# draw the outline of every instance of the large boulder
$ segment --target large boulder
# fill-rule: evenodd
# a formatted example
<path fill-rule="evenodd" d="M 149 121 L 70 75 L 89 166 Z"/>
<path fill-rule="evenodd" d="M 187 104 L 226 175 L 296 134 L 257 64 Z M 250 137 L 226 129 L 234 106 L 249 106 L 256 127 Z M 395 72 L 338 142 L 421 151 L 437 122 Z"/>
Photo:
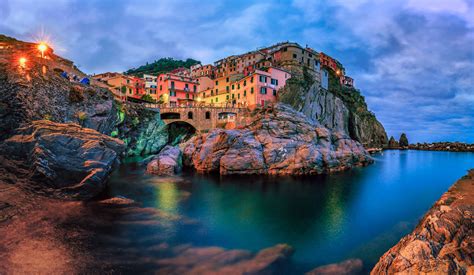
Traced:
<path fill-rule="evenodd" d="M 321 266 L 314 269 L 306 273 L 306 275 L 353 275 L 362 274 L 363 264 L 362 260 L 358 259 L 349 259 L 338 263 Z"/>
<path fill-rule="evenodd" d="M 474 249 L 474 170 L 471 170 L 468 175 L 456 182 L 434 205 L 422 219 L 413 232 L 403 238 L 393 247 L 382 256 L 370 274 L 474 274 L 474 259 L 473 255 Z"/>
<path fill-rule="evenodd" d="M 24 127 L 17 129 L 14 134 L 0 145 L 0 155 L 3 159 L 1 166 L 2 173 L 0 180 L 15 184 L 21 184 L 25 187 L 49 195 L 72 198 L 84 199 L 93 197 L 103 190 L 114 165 L 118 163 L 120 154 L 124 151 L 124 145 L 122 141 L 110 137 L 88 128 L 83 128 L 76 124 L 64 124 L 43 120 L 33 122 Z"/>
<path fill-rule="evenodd" d="M 177 174 L 181 171 L 182 167 L 182 154 L 181 150 L 177 147 L 170 146 L 166 146 L 165 148 L 147 164 L 147 173 L 158 175 L 173 175 Z"/>
<path fill-rule="evenodd" d="M 184 164 L 190 166 L 201 172 L 217 172 L 221 174 L 260 174 L 301 175 L 318 174 L 347 169 L 356 166 L 369 164 L 373 161 L 362 145 L 341 132 L 331 131 L 284 104 L 278 104 L 274 107 L 269 107 L 255 111 L 248 125 L 241 129 L 231 130 L 216 129 L 206 134 L 200 135 L 190 140 L 184 147 Z"/>

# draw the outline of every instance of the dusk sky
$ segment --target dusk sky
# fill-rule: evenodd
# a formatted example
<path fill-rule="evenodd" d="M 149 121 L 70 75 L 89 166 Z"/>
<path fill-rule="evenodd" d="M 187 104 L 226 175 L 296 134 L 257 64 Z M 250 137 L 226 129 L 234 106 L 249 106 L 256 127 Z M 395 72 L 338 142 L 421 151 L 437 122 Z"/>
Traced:
<path fill-rule="evenodd" d="M 208 63 L 232 54 L 238 54 L 286 40 L 297 42 L 329 54 L 345 65 L 347 74 L 354 78 L 356 86 L 366 98 L 369 107 L 383 124 L 388 134 L 398 138 L 401 132 L 406 132 L 410 142 L 437 141 L 455 141 L 474 142 L 474 1 L 453 0 L 369 1 L 360 0 L 306 1 L 302 0 L 288 1 L 123 1 L 117 0 L 77 1 L 0 0 L 0 33 L 22 40 L 32 41 L 48 37 L 57 53 L 74 61 L 85 73 L 97 73 L 107 71 L 122 71 L 163 57 L 192 58 Z"/>

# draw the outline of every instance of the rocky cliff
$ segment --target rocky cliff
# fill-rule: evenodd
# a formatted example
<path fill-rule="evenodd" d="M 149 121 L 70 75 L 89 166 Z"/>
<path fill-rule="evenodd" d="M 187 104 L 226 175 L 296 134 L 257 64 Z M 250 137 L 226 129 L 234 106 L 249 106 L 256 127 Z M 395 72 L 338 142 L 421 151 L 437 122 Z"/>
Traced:
<path fill-rule="evenodd" d="M 398 243 L 382 256 L 370 274 L 474 274 L 474 268 L 474 170 L 470 170 L 468 174 L 458 181 L 440 198 L 423 218 L 413 232 L 401 239 Z"/>
<path fill-rule="evenodd" d="M 330 77 L 330 83 L 329 90 L 323 89 L 320 84 L 315 74 L 303 69 L 303 74 L 297 74 L 288 81 L 287 84 L 281 92 L 280 101 L 289 104 L 298 111 L 300 111 L 310 118 L 318 121 L 324 126 L 332 130 L 341 131 L 368 147 L 381 147 L 387 143 L 387 136 L 382 124 L 378 121 L 373 113 L 368 110 L 365 100 L 358 90 L 351 88 L 341 86 L 332 74 Z"/>
<path fill-rule="evenodd" d="M 111 135 L 120 139 L 123 140 L 127 148 L 124 155 L 130 157 L 137 156 L 143 156 L 158 153 L 169 141 L 168 126 L 161 120 L 159 112 L 146 109 L 142 106 L 134 104 L 118 104 L 117 113 L 118 119 L 112 132 Z"/>
<path fill-rule="evenodd" d="M 58 69 L 54 60 L 43 60 L 30 55 L 24 68 L 19 66 L 17 59 L 21 51 L 12 50 L 11 52 L 2 52 L 0 59 L 0 141 L 6 138 L 23 123 L 44 119 L 56 122 L 73 122 L 109 135 L 113 130 L 117 114 L 113 97 L 108 90 L 93 86 L 85 86 L 78 83 L 74 83 L 60 76 Z"/>
<path fill-rule="evenodd" d="M 273 107 L 268 107 L 254 111 L 248 125 L 241 129 L 231 130 L 216 129 L 206 134 L 199 135 L 188 142 L 184 147 L 184 164 L 190 166 L 201 172 L 217 172 L 221 174 L 252 174 L 305 175 L 326 173 L 349 168 L 360 165 L 365 165 L 373 161 L 360 143 L 356 142 L 342 132 L 332 131 L 326 128 L 285 104 L 278 104 Z"/>

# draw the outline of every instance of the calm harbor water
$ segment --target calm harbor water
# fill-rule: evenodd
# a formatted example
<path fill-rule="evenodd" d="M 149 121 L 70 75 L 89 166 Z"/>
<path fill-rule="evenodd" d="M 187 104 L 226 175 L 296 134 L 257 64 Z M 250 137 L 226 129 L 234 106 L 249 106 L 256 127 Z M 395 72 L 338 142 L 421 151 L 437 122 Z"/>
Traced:
<path fill-rule="evenodd" d="M 111 177 L 109 194 L 113 196 L 123 196 L 139 202 L 146 207 L 152 207 L 173 215 L 179 215 L 197 221 L 198 229 L 177 224 L 167 227 L 166 242 L 172 244 L 190 243 L 195 246 L 218 246 L 231 249 L 245 249 L 255 251 L 281 243 L 287 243 L 296 249 L 292 260 L 300 271 L 306 271 L 314 267 L 351 258 L 362 258 L 366 270 L 370 269 L 381 255 L 415 227 L 417 222 L 438 198 L 459 178 L 470 168 L 474 168 L 474 153 L 463 153 L 391 150 L 374 156 L 376 162 L 370 166 L 325 176 L 298 178 L 294 177 L 280 178 L 258 177 L 223 177 L 185 173 L 176 179 L 145 175 L 142 167 L 132 163 L 122 165 Z M 140 236 L 157 234 L 156 231 L 139 232 Z"/>

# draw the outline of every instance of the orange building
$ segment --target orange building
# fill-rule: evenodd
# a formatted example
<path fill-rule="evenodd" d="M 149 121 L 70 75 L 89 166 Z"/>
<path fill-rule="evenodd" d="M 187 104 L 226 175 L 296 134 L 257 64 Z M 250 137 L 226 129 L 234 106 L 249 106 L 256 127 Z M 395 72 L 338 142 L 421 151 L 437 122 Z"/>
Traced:
<path fill-rule="evenodd" d="M 125 100 L 130 97 L 139 99 L 146 93 L 145 88 L 145 81 L 142 79 L 137 77 L 124 75 L 119 73 L 112 73 L 108 72 L 108 73 L 99 74 L 92 77 L 96 80 L 106 84 L 115 97 L 122 100 Z"/>
<path fill-rule="evenodd" d="M 215 74 L 215 68 L 214 66 L 210 64 L 206 65 L 197 64 L 192 66 L 191 65 L 190 71 L 191 69 L 191 77 L 196 78 L 205 76 L 211 78 L 211 79 L 215 77 L 214 72 Z"/>
<path fill-rule="evenodd" d="M 278 95 L 278 91 L 285 85 L 287 80 L 291 77 L 290 73 L 284 70 L 277 68 L 271 67 L 266 70 L 268 71 L 255 70 L 252 74 L 239 79 L 232 80 L 231 77 L 223 77 L 215 79 L 215 84 L 212 88 L 199 92 L 197 101 L 216 105 L 234 105 L 244 107 L 248 107 L 263 106 L 277 101 Z"/>
<path fill-rule="evenodd" d="M 167 73 L 158 75 L 157 86 L 157 90 L 156 99 L 164 103 L 175 105 L 179 105 L 188 103 L 193 102 L 198 90 L 199 83 L 197 79 L 194 79 L 190 77 L 177 75 L 172 73 Z"/>

